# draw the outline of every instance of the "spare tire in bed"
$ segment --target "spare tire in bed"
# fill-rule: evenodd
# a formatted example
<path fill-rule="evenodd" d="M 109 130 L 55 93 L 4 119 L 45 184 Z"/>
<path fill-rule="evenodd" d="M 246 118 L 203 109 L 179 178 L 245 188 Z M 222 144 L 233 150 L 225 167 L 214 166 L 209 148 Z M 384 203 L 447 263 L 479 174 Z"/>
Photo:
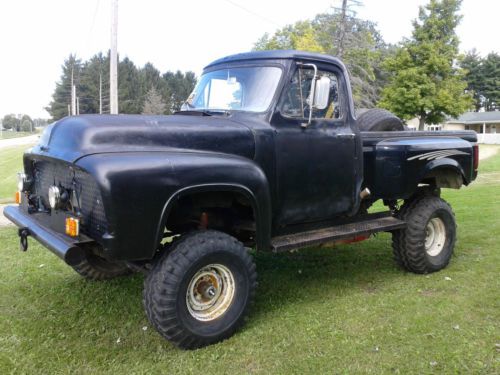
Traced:
<path fill-rule="evenodd" d="M 364 111 L 360 113 L 357 119 L 358 128 L 362 131 L 401 131 L 405 130 L 402 120 L 390 112 L 384 109 L 375 108 Z"/>

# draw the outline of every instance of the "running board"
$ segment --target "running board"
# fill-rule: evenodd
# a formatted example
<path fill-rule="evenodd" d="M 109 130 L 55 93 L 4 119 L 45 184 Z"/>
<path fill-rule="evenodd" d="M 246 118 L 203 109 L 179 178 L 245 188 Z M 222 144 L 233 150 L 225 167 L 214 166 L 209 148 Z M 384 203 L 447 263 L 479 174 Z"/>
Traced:
<path fill-rule="evenodd" d="M 271 241 L 271 247 L 273 252 L 280 252 L 318 245 L 325 243 L 349 239 L 353 239 L 360 236 L 374 234 L 372 233 L 392 231 L 406 227 L 406 222 L 391 216 L 384 216 L 386 217 L 366 218 L 363 220 L 346 224 L 315 230 L 299 233 L 274 237 Z"/>

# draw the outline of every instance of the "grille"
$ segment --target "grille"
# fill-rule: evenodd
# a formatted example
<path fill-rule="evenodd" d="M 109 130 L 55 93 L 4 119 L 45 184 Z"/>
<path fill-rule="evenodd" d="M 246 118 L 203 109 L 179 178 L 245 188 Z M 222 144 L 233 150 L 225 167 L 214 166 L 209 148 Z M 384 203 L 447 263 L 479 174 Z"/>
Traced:
<path fill-rule="evenodd" d="M 60 186 L 73 191 L 74 196 L 71 201 L 80 203 L 72 207 L 73 213 L 79 212 L 82 214 L 80 228 L 81 232 L 95 239 L 99 239 L 107 230 L 107 222 L 104 211 L 101 194 L 96 182 L 91 175 L 81 170 L 73 168 L 70 165 L 43 160 L 44 161 L 37 161 L 34 166 L 35 194 L 41 197 L 45 206 L 49 208 L 48 195 L 48 188 L 53 185 Z"/>

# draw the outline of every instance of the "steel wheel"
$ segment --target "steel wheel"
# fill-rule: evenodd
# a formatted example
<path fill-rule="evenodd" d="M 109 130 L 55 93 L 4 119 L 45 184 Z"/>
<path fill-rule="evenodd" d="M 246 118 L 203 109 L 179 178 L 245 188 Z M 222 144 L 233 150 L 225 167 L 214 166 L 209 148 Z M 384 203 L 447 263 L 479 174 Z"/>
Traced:
<path fill-rule="evenodd" d="M 440 254 L 444 247 L 446 240 L 446 228 L 444 223 L 439 217 L 431 218 L 426 227 L 425 248 L 428 255 L 432 256 L 436 256 Z"/>
<path fill-rule="evenodd" d="M 196 319 L 200 321 L 210 321 L 215 319 L 224 314 L 232 303 L 235 291 L 235 283 L 234 276 L 228 268 L 220 264 L 211 264 L 202 268 L 194 275 L 189 284 L 186 295 L 187 308 L 190 314 Z"/>

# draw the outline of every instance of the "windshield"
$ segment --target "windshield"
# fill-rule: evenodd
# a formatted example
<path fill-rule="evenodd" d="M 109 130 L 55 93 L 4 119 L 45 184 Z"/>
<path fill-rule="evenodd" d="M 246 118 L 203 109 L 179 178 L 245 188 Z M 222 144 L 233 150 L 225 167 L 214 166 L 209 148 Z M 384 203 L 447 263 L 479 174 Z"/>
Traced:
<path fill-rule="evenodd" d="M 270 104 L 275 92 L 281 76 L 281 69 L 276 67 L 246 67 L 223 69 L 208 72 L 202 75 L 194 90 L 180 110 L 231 110 L 261 112 L 266 111 Z"/>

